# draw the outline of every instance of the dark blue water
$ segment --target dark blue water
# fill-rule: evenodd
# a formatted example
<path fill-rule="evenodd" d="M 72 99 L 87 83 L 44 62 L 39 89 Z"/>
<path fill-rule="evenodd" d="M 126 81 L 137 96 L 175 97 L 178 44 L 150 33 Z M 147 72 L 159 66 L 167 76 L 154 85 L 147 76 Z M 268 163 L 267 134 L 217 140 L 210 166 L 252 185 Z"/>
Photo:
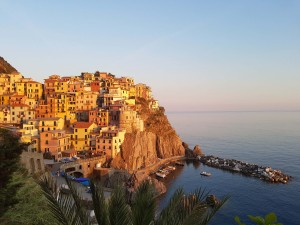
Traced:
<path fill-rule="evenodd" d="M 300 219 L 300 112 L 213 112 L 211 113 L 169 113 L 168 117 L 171 123 L 183 141 L 187 142 L 192 149 L 198 143 L 204 152 L 204 153 L 226 158 L 233 158 L 261 165 L 268 165 L 275 169 L 279 169 L 288 174 L 293 176 L 293 180 L 287 184 L 270 184 L 257 179 L 235 174 L 195 163 L 187 163 L 185 167 L 179 169 L 170 177 L 165 181 L 168 187 L 168 191 L 163 197 L 161 201 L 161 208 L 165 205 L 171 196 L 178 187 L 183 187 L 186 192 L 190 192 L 199 187 L 204 187 L 208 189 L 219 198 L 228 194 L 232 197 L 229 200 L 212 221 L 210 225 L 235 224 L 233 217 L 237 215 L 246 222 L 249 221 L 246 215 L 264 215 L 270 212 L 276 212 L 279 222 L 288 225 L 300 225 Z M 212 177 L 202 177 L 199 173 L 204 170 L 212 173 Z"/>

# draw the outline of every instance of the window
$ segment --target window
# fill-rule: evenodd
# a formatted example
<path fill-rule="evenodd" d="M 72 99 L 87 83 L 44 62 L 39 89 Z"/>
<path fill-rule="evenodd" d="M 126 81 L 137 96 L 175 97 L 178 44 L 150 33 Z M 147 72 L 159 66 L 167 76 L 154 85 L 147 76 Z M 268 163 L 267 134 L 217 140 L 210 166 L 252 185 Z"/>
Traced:
<path fill-rule="evenodd" d="M 46 139 L 45 144 L 48 144 L 48 140 L 47 141 Z"/>
<path fill-rule="evenodd" d="M 47 137 L 48 137 L 48 133 L 44 135 L 46 136 Z"/>

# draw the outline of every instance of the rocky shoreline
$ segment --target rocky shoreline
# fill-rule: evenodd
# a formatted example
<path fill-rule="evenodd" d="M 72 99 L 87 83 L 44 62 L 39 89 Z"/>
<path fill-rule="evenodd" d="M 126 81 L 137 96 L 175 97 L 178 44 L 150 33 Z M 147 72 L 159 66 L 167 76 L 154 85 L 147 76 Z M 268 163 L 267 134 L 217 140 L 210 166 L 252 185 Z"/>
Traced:
<path fill-rule="evenodd" d="M 210 155 L 208 156 L 202 155 L 201 157 L 200 155 L 195 158 L 197 159 L 202 163 L 208 166 L 225 170 L 237 173 L 240 173 L 247 176 L 255 177 L 268 182 L 273 183 L 280 183 L 287 184 L 290 180 L 292 177 L 286 174 L 285 174 L 279 170 L 272 169 L 271 167 L 265 166 L 261 166 L 233 159 L 225 159 Z"/>

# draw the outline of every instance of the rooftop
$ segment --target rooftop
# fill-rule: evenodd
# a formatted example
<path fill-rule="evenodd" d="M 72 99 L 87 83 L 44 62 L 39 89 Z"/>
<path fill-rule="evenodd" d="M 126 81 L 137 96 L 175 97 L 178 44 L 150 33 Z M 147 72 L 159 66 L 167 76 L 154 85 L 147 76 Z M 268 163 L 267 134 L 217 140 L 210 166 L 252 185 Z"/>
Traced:
<path fill-rule="evenodd" d="M 76 125 L 75 123 L 74 128 L 88 128 L 94 123 L 86 122 L 76 122 Z"/>

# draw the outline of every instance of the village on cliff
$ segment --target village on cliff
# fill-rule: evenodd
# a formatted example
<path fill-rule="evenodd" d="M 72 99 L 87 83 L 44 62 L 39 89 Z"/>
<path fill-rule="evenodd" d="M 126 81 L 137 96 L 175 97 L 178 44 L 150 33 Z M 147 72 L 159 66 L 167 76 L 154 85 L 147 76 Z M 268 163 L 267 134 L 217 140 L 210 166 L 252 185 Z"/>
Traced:
<path fill-rule="evenodd" d="M 143 84 L 135 84 L 133 78 L 125 77 L 118 78 L 114 75 L 105 72 L 83 73 L 79 76 L 66 76 L 52 75 L 45 79 L 43 84 L 28 78 L 23 77 L 19 72 L 15 71 L 11 73 L 0 73 L 0 127 L 19 133 L 21 141 L 29 144 L 27 151 L 22 154 L 21 160 L 32 174 L 44 170 L 44 162 L 50 159 L 54 162 L 71 162 L 81 158 L 89 163 L 79 165 L 80 168 L 69 168 L 69 173 L 76 170 L 87 176 L 93 169 L 109 165 L 110 161 L 119 153 L 126 133 L 139 132 L 144 131 L 144 122 L 138 112 L 140 105 L 135 102 L 141 99 L 147 106 L 149 111 L 159 111 L 158 101 L 153 98 L 151 88 Z"/>

